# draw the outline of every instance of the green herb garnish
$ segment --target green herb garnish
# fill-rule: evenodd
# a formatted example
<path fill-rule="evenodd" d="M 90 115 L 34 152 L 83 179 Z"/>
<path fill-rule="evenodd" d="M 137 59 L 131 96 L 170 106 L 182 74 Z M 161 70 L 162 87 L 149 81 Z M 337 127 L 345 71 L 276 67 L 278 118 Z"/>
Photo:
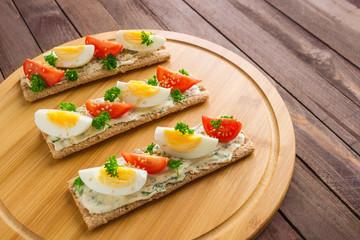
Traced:
<path fill-rule="evenodd" d="M 153 40 L 149 39 L 150 34 L 151 35 L 152 35 L 154 34 L 150 32 L 150 33 L 149 35 L 147 34 L 143 31 L 142 30 L 140 37 L 142 41 L 141 45 L 142 44 L 146 44 L 148 46 L 153 43 Z"/>
<path fill-rule="evenodd" d="M 180 91 L 179 89 L 174 89 L 171 93 L 171 97 L 173 98 L 174 102 L 180 102 L 186 98 Z"/>
<path fill-rule="evenodd" d="M 183 69 L 182 69 L 178 71 L 180 72 L 180 73 L 184 75 L 189 76 L 188 72 Z"/>
<path fill-rule="evenodd" d="M 92 126 L 96 128 L 97 129 L 103 129 L 107 124 L 110 128 L 112 126 L 105 122 L 108 120 L 111 120 L 110 114 L 106 111 L 103 111 L 100 115 L 94 118 L 92 122 Z"/>
<path fill-rule="evenodd" d="M 57 139 L 53 140 L 52 139 L 52 143 L 54 143 L 60 140 L 62 138 L 57 137 Z"/>
<path fill-rule="evenodd" d="M 144 152 L 145 153 L 153 154 L 153 148 L 155 147 L 155 143 L 151 143 Z"/>
<path fill-rule="evenodd" d="M 220 120 L 211 120 L 210 125 L 211 123 L 211 126 L 216 128 L 217 130 L 219 128 L 222 122 L 222 120 L 218 119 Z"/>
<path fill-rule="evenodd" d="M 194 132 L 194 130 L 188 128 L 190 127 L 186 124 L 181 122 L 180 122 L 176 124 L 175 129 L 176 130 L 180 131 L 184 136 L 187 132 L 189 134 L 193 134 Z"/>
<path fill-rule="evenodd" d="M 152 192 L 150 192 L 142 191 L 141 193 L 145 196 L 149 196 Z"/>
<path fill-rule="evenodd" d="M 112 156 L 107 159 L 105 164 L 104 167 L 106 171 L 110 176 L 111 177 L 118 177 L 118 173 L 117 169 L 122 165 L 118 165 L 117 160 L 115 156 Z"/>
<path fill-rule="evenodd" d="M 221 116 L 220 118 L 233 119 L 235 118 L 232 116 Z"/>
<path fill-rule="evenodd" d="M 179 176 L 179 170 L 178 172 L 179 167 L 183 164 L 181 160 L 169 160 L 168 164 L 166 165 L 169 167 L 173 169 L 176 169 L 177 173 L 177 179 Z"/>
<path fill-rule="evenodd" d="M 59 57 L 56 57 L 53 53 L 53 51 L 50 52 L 52 53 L 48 54 L 50 55 L 44 56 L 45 61 L 48 62 L 49 65 L 54 66 L 55 66 L 55 63 L 58 58 Z"/>
<path fill-rule="evenodd" d="M 115 70 L 117 67 L 117 62 L 115 56 L 114 56 L 111 54 L 110 54 L 105 58 L 103 60 L 103 67 L 109 70 Z"/>
<path fill-rule="evenodd" d="M 154 76 L 152 77 L 149 79 L 148 79 L 146 83 L 149 85 L 156 86 L 158 85 L 158 81 L 156 75 L 152 75 Z"/>
<path fill-rule="evenodd" d="M 84 184 L 81 178 L 79 177 L 75 179 L 73 183 L 74 188 L 75 187 L 79 194 L 81 194 L 81 188 Z"/>
<path fill-rule="evenodd" d="M 65 73 L 65 78 L 69 81 L 74 82 L 78 80 L 78 75 L 76 71 L 74 70 L 67 70 Z"/>
<path fill-rule="evenodd" d="M 66 111 L 71 111 L 76 112 L 76 106 L 72 103 L 61 102 L 60 105 L 60 109 Z"/>
<path fill-rule="evenodd" d="M 30 90 L 34 92 L 39 92 L 45 89 L 47 86 L 46 82 L 41 78 L 39 74 L 32 74 L 30 77 L 31 80 L 30 85 Z"/>
<path fill-rule="evenodd" d="M 104 99 L 106 101 L 114 102 L 114 101 L 119 95 L 121 91 L 118 87 L 113 87 L 109 89 L 105 92 Z"/>

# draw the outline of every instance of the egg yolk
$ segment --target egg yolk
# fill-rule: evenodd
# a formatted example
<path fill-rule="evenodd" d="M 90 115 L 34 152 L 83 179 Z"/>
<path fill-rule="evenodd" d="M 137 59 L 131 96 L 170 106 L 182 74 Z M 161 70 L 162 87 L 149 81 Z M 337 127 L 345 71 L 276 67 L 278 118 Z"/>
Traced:
<path fill-rule="evenodd" d="M 140 45 L 141 45 L 142 40 L 140 36 L 141 36 L 141 32 L 135 31 L 124 31 L 123 33 L 123 37 L 125 41 L 131 44 Z M 145 32 L 149 37 L 150 33 L 151 32 Z"/>
<path fill-rule="evenodd" d="M 116 188 L 125 187 L 132 185 L 135 181 L 136 177 L 136 171 L 129 169 L 120 167 L 117 169 L 118 175 L 118 177 L 112 177 L 106 172 L 105 168 L 101 168 L 100 170 L 100 174 L 98 176 L 98 180 L 103 184 L 107 186 Z"/>
<path fill-rule="evenodd" d="M 164 134 L 166 139 L 166 141 L 171 147 L 174 151 L 185 153 L 190 152 L 197 148 L 201 142 L 202 139 L 200 135 L 194 134 L 187 134 L 183 135 L 180 131 L 176 130 L 164 130 Z"/>
<path fill-rule="evenodd" d="M 142 81 L 130 81 L 127 85 L 128 88 L 132 95 L 139 97 L 150 97 L 157 94 L 160 90 L 158 87 L 152 86 L 149 85 Z"/>
<path fill-rule="evenodd" d="M 75 46 L 57 47 L 53 49 L 53 50 L 56 56 L 62 60 L 73 60 L 78 58 L 84 51 L 84 46 L 80 46 Z"/>
<path fill-rule="evenodd" d="M 48 120 L 59 127 L 67 129 L 70 128 L 74 127 L 77 123 L 80 117 L 79 114 L 71 112 L 53 111 L 48 111 L 46 114 Z"/>

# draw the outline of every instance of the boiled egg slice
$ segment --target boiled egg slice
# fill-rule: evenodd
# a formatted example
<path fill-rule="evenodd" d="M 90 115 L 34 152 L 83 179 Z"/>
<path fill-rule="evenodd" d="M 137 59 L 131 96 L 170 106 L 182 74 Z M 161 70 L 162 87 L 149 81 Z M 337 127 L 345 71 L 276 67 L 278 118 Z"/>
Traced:
<path fill-rule="evenodd" d="M 157 127 L 155 131 L 155 140 L 162 150 L 164 150 L 168 154 L 176 157 L 183 158 L 196 158 L 201 157 L 213 151 L 217 147 L 218 141 L 217 139 L 206 136 L 199 134 L 186 134 L 184 135 L 179 131 L 172 128 L 161 127 Z"/>
<path fill-rule="evenodd" d="M 142 33 L 141 31 L 127 31 L 121 30 L 116 33 L 116 41 L 124 46 L 125 49 L 127 49 L 140 52 L 153 51 L 163 46 L 166 40 L 165 38 L 158 35 L 154 35 L 149 32 L 145 32 L 149 39 L 152 43 L 147 45 L 146 43 L 142 43 L 142 40 L 143 41 L 141 37 Z"/>
<path fill-rule="evenodd" d="M 51 52 L 58 58 L 55 62 L 55 66 L 57 67 L 64 68 L 74 68 L 82 66 L 88 63 L 92 58 L 94 54 L 95 49 L 94 45 L 81 45 L 77 46 L 70 46 L 56 47 L 46 54 L 43 55 L 45 56 L 51 54 Z"/>
<path fill-rule="evenodd" d="M 138 107 L 149 107 L 157 105 L 165 101 L 169 97 L 171 89 L 154 86 L 146 84 L 144 81 L 131 81 L 127 83 L 117 81 L 117 87 L 120 88 L 121 92 L 119 97 L 124 101 Z"/>
<path fill-rule="evenodd" d="M 47 109 L 41 109 L 35 112 L 35 123 L 40 130 L 45 133 L 49 135 L 54 136 L 61 138 L 65 138 L 78 135 L 82 133 L 89 128 L 92 122 L 92 117 L 85 116 L 75 112 L 57 110 Z"/>
<path fill-rule="evenodd" d="M 79 171 L 79 175 L 82 180 L 86 186 L 95 191 L 104 194 L 117 196 L 124 195 L 128 195 L 136 192 L 140 190 L 144 185 L 146 181 L 147 177 L 147 171 L 135 168 L 125 167 L 118 167 L 118 177 L 110 177 L 106 171 L 104 167 L 94 167 L 96 168 L 85 169 Z"/>

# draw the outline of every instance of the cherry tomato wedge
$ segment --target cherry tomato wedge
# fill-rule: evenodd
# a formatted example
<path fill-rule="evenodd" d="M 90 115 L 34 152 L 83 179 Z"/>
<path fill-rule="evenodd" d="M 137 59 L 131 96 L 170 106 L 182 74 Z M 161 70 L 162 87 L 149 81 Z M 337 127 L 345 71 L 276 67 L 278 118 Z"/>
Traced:
<path fill-rule="evenodd" d="M 106 58 L 109 54 L 116 55 L 120 52 L 123 46 L 122 44 L 107 41 L 99 39 L 89 36 L 88 35 L 85 39 L 85 44 L 88 45 L 94 45 L 95 47 L 94 56 L 98 58 Z"/>
<path fill-rule="evenodd" d="M 92 101 L 90 100 L 85 103 L 86 108 L 90 114 L 94 117 L 96 117 L 100 115 L 102 111 L 108 111 L 112 119 L 118 118 L 124 114 L 129 110 L 135 107 L 136 106 L 127 103 L 113 102 L 108 101 L 102 102 L 98 102 Z"/>
<path fill-rule="evenodd" d="M 232 140 L 240 133 L 242 126 L 241 122 L 236 120 L 237 119 L 217 118 L 211 118 L 204 116 L 202 116 L 202 122 L 206 133 L 211 137 L 217 138 L 220 142 L 227 142 Z M 221 121 L 221 124 L 218 125 L 218 128 L 212 126 L 211 122 L 212 120 L 217 121 Z"/>
<path fill-rule="evenodd" d="M 146 170 L 149 174 L 152 174 L 160 172 L 166 167 L 169 160 L 169 158 L 167 158 L 159 156 L 155 156 L 147 154 L 136 153 L 122 152 L 121 155 L 122 155 L 126 162 L 139 168 L 142 169 Z"/>
<path fill-rule="evenodd" d="M 30 77 L 31 77 L 32 74 L 38 74 L 46 83 L 49 86 L 53 85 L 60 81 L 60 79 L 64 76 L 65 72 L 52 67 L 41 64 L 41 63 L 26 59 L 23 64 L 23 69 L 25 74 L 27 78 L 31 81 Z"/>
<path fill-rule="evenodd" d="M 194 85 L 195 84 L 201 82 L 201 80 L 198 80 L 194 78 L 187 76 L 177 72 L 172 71 L 164 67 L 160 66 L 158 66 L 156 75 L 160 86 L 165 88 L 178 89 L 182 92 L 188 89 Z"/>

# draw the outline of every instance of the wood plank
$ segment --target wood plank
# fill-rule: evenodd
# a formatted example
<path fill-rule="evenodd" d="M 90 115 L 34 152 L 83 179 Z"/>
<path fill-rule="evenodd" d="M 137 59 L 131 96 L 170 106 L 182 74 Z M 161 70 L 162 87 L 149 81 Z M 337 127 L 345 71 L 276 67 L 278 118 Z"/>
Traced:
<path fill-rule="evenodd" d="M 14 0 L 14 1 L 26 23 L 33 35 L 36 39 L 39 45 L 44 52 L 56 46 L 69 41 L 75 39 L 79 37 L 79 35 L 54 0 L 37 0 L 33 1 L 21 0 Z"/>
<path fill-rule="evenodd" d="M 281 213 L 277 212 L 269 224 L 266 228 L 257 238 L 257 240 L 290 240 L 288 239 L 294 240 L 298 240 L 302 239 L 301 237 L 289 224 L 280 214 Z"/>
<path fill-rule="evenodd" d="M 0 14 L 0 56 L 1 60 L 0 63 L 0 67 L 6 79 L 13 71 L 14 71 L 22 65 L 24 61 L 24 56 L 32 58 L 42 53 L 36 42 L 33 38 L 30 32 L 24 23 L 18 11 L 15 6 L 11 0 L 5 0 L 0 2 L 0 9 L 2 10 L 2 14 Z"/>
<path fill-rule="evenodd" d="M 307 239 L 360 239 L 360 220 L 353 215 L 342 203 L 342 202 L 333 195 L 312 173 L 298 158 L 295 164 L 295 168 L 291 184 L 283 202 L 280 207 L 280 209 L 292 223 L 302 234 Z"/>
<path fill-rule="evenodd" d="M 292 1 L 270 0 L 266 0 L 282 12 L 320 39 L 357 66 L 360 67 L 360 46 L 359 42 L 360 36 L 360 11 L 357 7 L 345 0 L 324 0 L 320 1 L 314 0 L 300 0 Z"/>
<path fill-rule="evenodd" d="M 270 75 L 291 93 L 295 97 L 312 111 L 320 119 L 349 145 L 360 154 L 360 149 L 358 144 L 360 137 L 360 129 L 358 125 L 360 115 L 359 106 L 352 101 L 328 82 L 324 65 L 333 66 L 327 69 L 333 70 L 334 78 L 339 78 L 352 86 L 357 78 L 349 80 L 351 75 L 358 76 L 359 72 L 348 65 L 345 69 L 353 69 L 350 75 L 345 74 L 345 70 L 339 71 L 344 65 L 337 54 L 312 36 L 267 3 L 259 0 L 223 1 L 210 0 L 203 2 L 187 0 L 189 4 L 247 54 Z M 353 95 L 358 96 L 359 91 L 357 86 Z M 315 62 L 321 63 L 319 68 Z M 323 56 L 328 56 L 323 60 Z"/>

